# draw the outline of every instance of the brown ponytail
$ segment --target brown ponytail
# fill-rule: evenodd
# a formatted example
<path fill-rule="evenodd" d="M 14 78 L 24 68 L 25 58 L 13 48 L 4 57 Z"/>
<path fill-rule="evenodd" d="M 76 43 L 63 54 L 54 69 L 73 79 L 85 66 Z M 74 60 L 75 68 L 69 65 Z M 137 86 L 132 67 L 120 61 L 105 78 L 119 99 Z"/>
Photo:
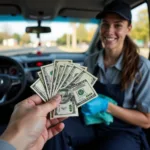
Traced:
<path fill-rule="evenodd" d="M 131 39 L 129 36 L 126 36 L 124 43 L 124 47 L 123 50 L 124 48 L 123 64 L 123 68 L 121 76 L 121 86 L 122 90 L 125 90 L 135 78 L 136 73 L 139 71 L 138 68 L 139 60 L 139 56 L 138 52 L 139 48 L 137 46 Z"/>

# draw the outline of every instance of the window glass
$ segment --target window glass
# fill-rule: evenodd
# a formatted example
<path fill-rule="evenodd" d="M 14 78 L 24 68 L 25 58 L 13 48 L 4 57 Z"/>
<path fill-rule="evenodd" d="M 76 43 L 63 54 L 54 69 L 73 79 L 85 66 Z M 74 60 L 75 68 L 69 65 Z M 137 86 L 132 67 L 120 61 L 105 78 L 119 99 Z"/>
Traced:
<path fill-rule="evenodd" d="M 131 35 L 130 35 L 136 44 L 139 46 L 140 50 L 139 54 L 145 57 L 148 58 L 149 54 L 150 43 L 149 34 L 149 26 L 148 11 L 147 4 L 145 3 L 137 7 L 132 10 L 132 28 Z"/>
<path fill-rule="evenodd" d="M 51 28 L 51 32 L 49 33 L 44 33 L 40 34 L 40 38 L 36 38 L 38 37 L 36 32 L 32 33 L 26 33 L 26 27 L 31 26 L 37 26 L 37 21 L 30 21 L 26 20 L 12 21 L 8 16 L 6 21 L 0 21 L 0 51 L 0 55 L 9 55 L 32 53 L 36 52 L 37 50 L 41 50 L 43 54 L 44 53 L 65 53 L 69 52 L 76 53 L 81 53 L 87 51 L 90 43 L 91 42 L 97 28 L 98 28 L 98 24 L 96 23 L 90 23 L 88 20 L 83 22 L 77 21 L 78 22 L 64 21 L 42 21 L 42 26 L 46 26 Z M 2 16 L 0 16 L 0 20 L 1 20 Z"/>

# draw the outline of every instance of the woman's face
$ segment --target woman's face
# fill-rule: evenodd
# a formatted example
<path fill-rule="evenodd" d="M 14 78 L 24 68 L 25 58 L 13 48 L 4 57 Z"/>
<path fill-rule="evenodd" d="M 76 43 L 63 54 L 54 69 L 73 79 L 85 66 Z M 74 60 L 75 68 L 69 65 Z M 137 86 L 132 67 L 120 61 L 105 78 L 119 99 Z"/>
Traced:
<path fill-rule="evenodd" d="M 123 19 L 118 15 L 114 13 L 110 13 L 112 14 L 106 14 L 102 20 L 100 27 L 100 37 L 102 42 L 105 49 L 112 50 L 122 50 L 124 42 L 124 40 L 126 36 L 130 31 L 132 27 L 133 26 L 129 25 L 128 21 Z"/>

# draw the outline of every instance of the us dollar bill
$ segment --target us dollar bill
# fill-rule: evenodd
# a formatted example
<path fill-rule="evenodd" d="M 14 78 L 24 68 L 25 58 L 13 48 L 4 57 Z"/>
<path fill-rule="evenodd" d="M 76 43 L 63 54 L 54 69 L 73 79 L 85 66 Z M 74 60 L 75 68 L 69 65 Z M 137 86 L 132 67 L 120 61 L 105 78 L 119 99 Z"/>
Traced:
<path fill-rule="evenodd" d="M 61 86 L 61 88 L 64 88 L 68 86 L 74 79 L 75 78 L 83 71 L 83 69 L 77 65 L 74 65 L 73 63 L 73 67 L 72 67 L 70 72 L 67 77 L 66 80 L 65 79 Z"/>
<path fill-rule="evenodd" d="M 63 87 L 62 86 L 66 80 L 67 80 L 69 76 L 71 71 L 72 71 L 73 65 L 72 64 L 69 64 L 65 65 L 64 71 L 61 78 L 60 83 L 59 81 L 58 85 L 55 95 L 59 89 Z"/>
<path fill-rule="evenodd" d="M 72 62 L 72 60 L 69 60 L 65 59 L 67 60 L 56 59 L 54 62 L 54 68 L 53 75 L 52 88 L 52 97 L 56 92 L 55 93 L 56 83 L 56 79 L 58 78 L 56 78 L 58 74 L 59 68 L 58 70 L 59 65 L 63 64 L 61 65 L 71 64 Z"/>
<path fill-rule="evenodd" d="M 73 65 L 75 65 L 79 67 L 82 66 L 78 63 L 73 63 Z"/>
<path fill-rule="evenodd" d="M 88 102 L 94 98 L 96 98 L 98 95 L 94 89 L 89 83 L 86 79 L 84 80 L 83 80 L 75 84 L 71 89 L 71 90 L 73 93 L 75 98 L 75 102 L 77 106 L 78 107 L 79 107 Z"/>
<path fill-rule="evenodd" d="M 83 66 L 82 66 L 78 63 L 72 63 L 75 65 L 82 68 L 83 69 L 87 71 L 87 67 Z"/>
<path fill-rule="evenodd" d="M 48 93 L 46 89 L 46 85 L 44 81 L 43 76 L 41 71 L 37 72 L 37 73 L 44 87 L 44 89 L 46 92 L 47 97 L 49 98 Z"/>
<path fill-rule="evenodd" d="M 87 71 L 87 67 L 83 66 L 81 66 L 82 68 L 83 69 Z"/>
<path fill-rule="evenodd" d="M 30 86 L 35 92 L 36 93 L 40 96 L 43 101 L 46 102 L 48 99 L 47 94 L 43 85 L 43 84 L 40 79 L 38 79 Z"/>
<path fill-rule="evenodd" d="M 53 73 L 54 69 L 54 64 L 52 63 L 53 64 L 46 65 L 41 67 L 42 74 L 44 82 L 46 88 L 46 92 L 48 96 L 49 100 L 51 98 L 52 86 Z"/>
<path fill-rule="evenodd" d="M 75 83 L 79 82 L 85 79 L 93 86 L 94 86 L 95 82 L 99 79 L 93 75 L 85 70 L 84 71 L 80 73 L 80 75 L 76 78 Z"/>
<path fill-rule="evenodd" d="M 82 71 L 82 72 L 71 81 L 71 84 L 70 82 L 68 86 L 67 84 L 67 88 L 69 88 L 73 86 L 77 83 L 86 79 L 89 83 L 93 86 L 98 79 L 98 78 L 94 76 L 90 73 L 85 70 Z"/>
<path fill-rule="evenodd" d="M 58 92 L 58 94 L 60 94 L 62 98 L 62 99 L 59 106 L 54 110 L 53 114 L 53 118 L 65 117 L 72 116 L 76 116 L 80 115 L 78 113 L 78 109 L 75 103 L 74 96 L 70 89 L 64 88 L 65 89 L 60 89 Z"/>
<path fill-rule="evenodd" d="M 58 69 L 59 69 L 58 72 L 56 79 L 55 86 L 55 91 L 56 91 L 62 78 L 63 74 L 65 70 L 65 65 L 59 64 L 61 65 L 57 65 L 59 66 Z"/>
<path fill-rule="evenodd" d="M 45 85 L 42 73 L 40 70 L 39 72 L 37 72 L 38 75 L 40 79 L 43 84 L 44 85 Z"/>

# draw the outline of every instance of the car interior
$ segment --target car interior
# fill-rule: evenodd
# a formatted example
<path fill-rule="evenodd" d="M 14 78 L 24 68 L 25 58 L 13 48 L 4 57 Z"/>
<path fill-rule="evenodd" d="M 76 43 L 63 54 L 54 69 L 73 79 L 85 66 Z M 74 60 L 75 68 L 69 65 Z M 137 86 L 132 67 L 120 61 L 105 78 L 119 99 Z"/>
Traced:
<path fill-rule="evenodd" d="M 52 63 L 56 59 L 72 59 L 74 63 L 79 63 L 83 66 L 84 59 L 89 55 L 101 49 L 102 47 L 101 41 L 99 39 L 99 24 L 100 20 L 95 19 L 96 15 L 103 10 L 104 6 L 114 0 L 110 0 L 68 0 L 6 0 L 0 0 L 0 28 L 5 28 L 5 31 L 12 32 L 15 27 L 15 24 L 10 25 L 2 25 L 1 27 L 1 23 L 6 22 L 15 22 L 18 26 L 18 32 L 22 25 L 21 23 L 28 22 L 27 26 L 23 28 L 23 32 L 33 36 L 38 41 L 35 46 L 30 43 L 19 46 L 19 50 L 15 46 L 8 49 L 7 48 L 3 49 L 4 45 L 0 50 L 0 133 L 2 133 L 7 126 L 12 112 L 14 108 L 15 104 L 34 94 L 30 87 L 38 77 L 37 73 L 42 65 L 46 65 Z M 48 43 L 47 45 L 43 42 L 42 42 L 44 38 L 43 34 L 48 34 L 47 38 L 51 38 L 51 34 L 53 34 L 53 29 L 48 26 L 52 26 L 53 21 L 55 23 L 69 23 L 68 30 L 71 25 L 72 29 L 75 22 L 77 25 L 82 23 L 88 26 L 93 25 L 94 27 L 93 35 L 90 40 L 88 46 L 83 42 L 77 45 L 82 50 L 73 50 L 69 47 L 62 50 L 55 42 Z M 150 0 L 126 0 L 127 3 L 129 3 L 131 8 L 134 9 L 144 4 L 147 6 L 148 13 L 149 29 L 150 27 Z M 146 129 L 145 132 L 150 145 L 150 129 Z M 62 26 L 58 24 L 55 34 L 59 34 L 58 31 L 64 30 Z M 149 46 L 147 59 L 150 59 L 149 50 L 150 50 L 150 46 Z M 73 34 L 72 30 L 67 32 L 71 35 Z M 150 36 L 150 29 L 148 35 Z M 11 27 L 12 31 L 9 31 Z M 0 29 L 0 33 L 2 32 Z M 4 44 L 4 42 L 0 42 Z"/>

